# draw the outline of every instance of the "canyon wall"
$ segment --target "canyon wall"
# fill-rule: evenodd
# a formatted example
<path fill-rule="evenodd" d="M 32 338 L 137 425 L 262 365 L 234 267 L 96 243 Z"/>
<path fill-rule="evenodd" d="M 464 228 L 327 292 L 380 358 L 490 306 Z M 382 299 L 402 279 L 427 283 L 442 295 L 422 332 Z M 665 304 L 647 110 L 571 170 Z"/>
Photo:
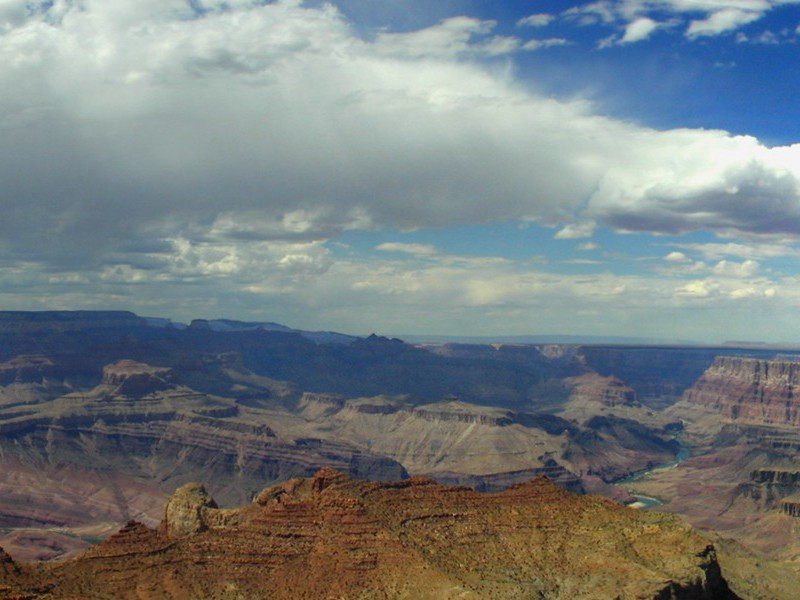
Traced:
<path fill-rule="evenodd" d="M 789 425 L 796 426 L 800 424 L 800 398 L 796 395 L 800 390 L 800 361 L 782 361 L 720 355 L 691 388 L 684 393 L 683 401 L 710 409 L 731 420 L 770 425 Z"/>

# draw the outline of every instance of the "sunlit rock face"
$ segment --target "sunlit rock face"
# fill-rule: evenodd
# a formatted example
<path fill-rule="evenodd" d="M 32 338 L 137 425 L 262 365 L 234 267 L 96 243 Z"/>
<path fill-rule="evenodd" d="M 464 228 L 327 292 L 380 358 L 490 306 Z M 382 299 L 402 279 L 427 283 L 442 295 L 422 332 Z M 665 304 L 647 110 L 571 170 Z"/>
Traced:
<path fill-rule="evenodd" d="M 438 598 L 505 599 L 535 596 L 546 600 L 616 598 L 711 600 L 733 599 L 712 546 L 672 515 L 635 511 L 598 497 L 576 496 L 540 478 L 496 494 L 482 494 L 464 487 L 446 487 L 422 476 L 396 482 L 375 483 L 355 480 L 329 467 L 308 478 L 293 479 L 262 490 L 253 503 L 240 509 L 219 510 L 199 483 L 180 488 L 169 501 L 159 531 L 131 521 L 121 531 L 76 559 L 35 569 L 24 564 L 15 572 L 0 569 L 0 590 L 34 599 L 44 594 L 50 599 L 111 596 L 122 598 L 270 598 L 280 600 L 302 598 Z"/>
<path fill-rule="evenodd" d="M 800 424 L 800 387 L 800 361 L 783 361 L 725 356 L 719 356 L 694 385 L 686 391 L 683 398 L 686 402 L 707 407 L 730 419 L 751 423 L 795 425 Z"/>

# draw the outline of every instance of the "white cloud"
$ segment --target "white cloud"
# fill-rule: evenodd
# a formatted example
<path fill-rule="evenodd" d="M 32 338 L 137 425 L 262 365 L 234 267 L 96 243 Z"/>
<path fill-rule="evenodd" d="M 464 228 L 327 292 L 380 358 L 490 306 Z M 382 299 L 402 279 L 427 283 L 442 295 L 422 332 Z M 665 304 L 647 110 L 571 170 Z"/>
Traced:
<path fill-rule="evenodd" d="M 704 280 L 696 280 L 688 283 L 678 288 L 677 293 L 680 296 L 685 296 L 695 298 L 707 298 L 717 293 L 719 289 L 719 285 L 715 282 Z"/>
<path fill-rule="evenodd" d="M 656 131 L 592 114 L 589 104 L 541 98 L 517 86 L 505 70 L 494 72 L 471 58 L 512 49 L 507 38 L 488 37 L 494 24 L 461 16 L 417 32 L 380 34 L 373 43 L 357 38 L 335 8 L 308 9 L 295 2 L 231 5 L 209 4 L 210 13 L 195 16 L 183 2 L 129 4 L 111 0 L 86 3 L 81 10 L 60 4 L 61 16 L 34 15 L 0 40 L 0 113 L 4 116 L 0 150 L 6 158 L 0 166 L 8 208 L 0 225 L 0 242 L 7 258 L 34 258 L 55 264 L 104 262 L 142 246 L 177 237 L 248 240 L 294 238 L 323 240 L 348 229 L 428 227 L 516 219 L 563 225 L 559 238 L 590 236 L 589 220 L 628 230 L 675 232 L 701 228 L 796 234 L 800 231 L 798 147 L 767 148 L 750 138 L 699 130 Z"/>
<path fill-rule="evenodd" d="M 677 251 L 673 251 L 666 255 L 663 259 L 669 262 L 680 263 L 686 263 L 692 261 L 686 254 Z"/>
<path fill-rule="evenodd" d="M 746 260 L 741 263 L 725 260 L 720 260 L 713 268 L 714 273 L 720 276 L 742 278 L 747 277 L 751 277 L 757 273 L 759 269 L 759 263 L 752 260 Z"/>
<path fill-rule="evenodd" d="M 645 40 L 658 28 L 685 25 L 685 36 L 690 39 L 718 35 L 733 31 L 761 19 L 772 10 L 784 5 L 795 4 L 800 0 L 601 0 L 570 8 L 563 12 L 562 16 L 581 25 L 601 24 L 613 26 L 624 31 L 621 35 L 613 34 L 602 39 L 598 45 L 602 47 Z"/>
<path fill-rule="evenodd" d="M 536 13 L 528 16 L 517 21 L 517 26 L 543 27 L 552 23 L 555 19 L 555 15 L 544 13 Z"/>
<path fill-rule="evenodd" d="M 522 49 L 531 51 L 545 48 L 569 45 L 570 42 L 564 38 L 549 38 L 545 39 L 532 39 L 525 42 L 521 47 Z"/>
<path fill-rule="evenodd" d="M 599 249 L 599 245 L 593 242 L 585 242 L 587 243 L 578 244 L 575 248 L 579 251 L 591 251 Z"/>
<path fill-rule="evenodd" d="M 593 259 L 565 259 L 559 262 L 566 264 L 591 265 L 598 265 L 605 264 L 604 261 Z"/>
<path fill-rule="evenodd" d="M 712 36 L 735 30 L 744 25 L 762 18 L 764 12 L 758 11 L 746 10 L 742 10 L 735 8 L 728 8 L 712 12 L 704 19 L 691 21 L 686 33 L 688 37 Z"/>
<path fill-rule="evenodd" d="M 708 260 L 717 260 L 727 257 L 747 258 L 763 260 L 780 257 L 800 257 L 800 251 L 790 243 L 779 243 L 763 241 L 759 243 L 743 243 L 737 242 L 715 243 L 678 243 L 670 245 L 700 253 Z"/>
<path fill-rule="evenodd" d="M 577 239 L 590 237 L 593 235 L 596 225 L 590 222 L 570 224 L 565 226 L 554 235 L 554 239 Z"/>
<path fill-rule="evenodd" d="M 484 54 L 492 56 L 513 52 L 520 44 L 519 40 L 513 37 L 497 36 L 481 43 L 475 43 L 474 38 L 490 33 L 496 25 L 495 21 L 478 19 L 460 16 L 449 18 L 434 26 L 421 30 L 403 33 L 382 33 L 377 36 L 373 49 L 380 53 L 392 56 L 405 58 L 442 57 L 451 57 L 463 54 Z"/>
<path fill-rule="evenodd" d="M 0 5 L 0 177 L 4 210 L 0 226 L 0 266 L 4 307 L 35 297 L 103 304 L 75 286 L 103 285 L 105 301 L 131 302 L 126 286 L 136 285 L 139 307 L 174 301 L 187 311 L 213 301 L 247 310 L 306 292 L 334 300 L 326 315 L 342 319 L 357 289 L 379 296 L 383 283 L 395 290 L 415 289 L 417 303 L 466 294 L 474 306 L 495 303 L 527 309 L 572 297 L 575 311 L 589 298 L 613 296 L 652 305 L 656 291 L 671 297 L 675 285 L 616 278 L 563 279 L 547 273 L 520 273 L 501 260 L 437 257 L 437 261 L 390 260 L 367 266 L 343 262 L 324 243 L 348 230 L 412 229 L 518 221 L 559 227 L 557 239 L 589 238 L 597 226 L 662 233 L 707 229 L 757 237 L 779 234 L 791 240 L 800 236 L 800 146 L 768 148 L 753 138 L 703 130 L 656 130 L 594 114 L 591 104 L 541 97 L 513 79 L 513 70 L 479 58 L 514 50 L 514 38 L 492 37 L 493 23 L 463 16 L 420 31 L 361 39 L 335 7 L 311 8 L 289 0 L 267 4 L 209 2 L 203 16 L 176 0 L 133 2 L 114 0 L 57 3 L 34 14 L 7 0 Z M 742 249 L 741 254 L 720 254 L 709 262 L 740 258 L 738 269 L 762 256 Z M 394 250 L 421 257 L 435 247 L 394 245 Z M 36 285 L 49 280 L 59 283 L 58 293 Z M 251 306 L 237 295 L 243 288 L 253 295 Z M 440 270 L 420 269 L 419 263 L 435 263 Z M 311 298 L 296 305 L 307 312 Z"/>
<path fill-rule="evenodd" d="M 620 44 L 639 42 L 650 37 L 650 35 L 660 27 L 659 23 L 647 17 L 640 17 L 626 25 L 624 34 L 619 41 Z"/>
<path fill-rule="evenodd" d="M 384 252 L 398 252 L 410 254 L 416 256 L 435 256 L 438 252 L 436 247 L 430 244 L 407 243 L 393 242 L 387 242 L 376 246 L 376 250 Z"/>
<path fill-rule="evenodd" d="M 582 5 L 569 8 L 561 14 L 568 19 L 574 20 L 580 25 L 591 25 L 599 22 L 612 23 L 618 19 L 618 7 L 612 2 L 608 0 L 600 0 Z"/>

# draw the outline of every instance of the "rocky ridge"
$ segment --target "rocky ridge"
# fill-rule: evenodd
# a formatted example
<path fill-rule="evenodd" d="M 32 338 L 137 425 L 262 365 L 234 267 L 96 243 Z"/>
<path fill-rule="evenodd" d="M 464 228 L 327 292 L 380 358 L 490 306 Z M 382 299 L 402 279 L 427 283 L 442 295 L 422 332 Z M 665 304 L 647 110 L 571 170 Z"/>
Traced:
<path fill-rule="evenodd" d="M 381 598 L 496 598 L 589 599 L 608 598 L 660 600 L 670 598 L 717 600 L 737 598 L 724 579 L 713 547 L 672 516 L 631 510 L 601 498 L 572 495 L 541 478 L 497 494 L 481 494 L 465 488 L 440 486 L 425 478 L 383 483 L 358 482 L 332 469 L 322 469 L 312 478 L 291 480 L 263 490 L 252 504 L 241 509 L 220 511 L 197 484 L 180 489 L 171 500 L 159 531 L 132 521 L 117 534 L 77 558 L 60 563 L 14 565 L 11 569 L 0 566 L 0 588 L 8 597 L 61 599 L 72 598 L 188 598 L 290 599 L 338 597 Z"/>

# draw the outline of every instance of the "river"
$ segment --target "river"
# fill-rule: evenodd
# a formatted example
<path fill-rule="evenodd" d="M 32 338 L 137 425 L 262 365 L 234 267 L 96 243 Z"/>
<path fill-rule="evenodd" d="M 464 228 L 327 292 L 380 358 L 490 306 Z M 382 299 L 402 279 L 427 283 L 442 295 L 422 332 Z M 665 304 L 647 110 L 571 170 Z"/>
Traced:
<path fill-rule="evenodd" d="M 679 443 L 679 450 L 674 461 L 657 465 L 648 469 L 637 472 L 629 476 L 614 482 L 614 486 L 619 486 L 625 488 L 628 493 L 636 499 L 627 505 L 643 509 L 653 508 L 664 504 L 661 500 L 657 498 L 631 492 L 625 485 L 645 478 L 657 471 L 673 468 L 685 460 L 690 456 L 689 448 L 684 444 L 682 432 L 675 436 L 675 440 Z"/>

